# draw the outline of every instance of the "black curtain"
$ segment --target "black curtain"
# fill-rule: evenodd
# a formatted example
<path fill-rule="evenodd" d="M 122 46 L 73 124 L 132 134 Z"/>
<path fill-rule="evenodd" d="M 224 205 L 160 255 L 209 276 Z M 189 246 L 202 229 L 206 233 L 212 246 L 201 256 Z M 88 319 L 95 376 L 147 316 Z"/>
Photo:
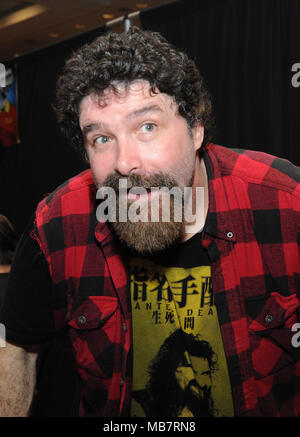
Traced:
<path fill-rule="evenodd" d="M 85 169 L 86 165 L 81 156 L 71 148 L 67 140 L 60 132 L 51 106 L 55 99 L 55 88 L 57 77 L 61 71 L 67 57 L 80 46 L 91 41 L 107 31 L 108 27 L 104 26 L 63 42 L 22 57 L 14 61 L 17 70 L 18 86 L 19 124 L 21 142 L 9 148 L 0 147 L 0 212 L 8 217 L 14 225 L 19 236 L 21 234 L 40 200 L 64 181 Z"/>
<path fill-rule="evenodd" d="M 15 225 L 18 235 L 22 233 L 40 200 L 65 180 L 87 167 L 80 155 L 71 148 L 67 140 L 60 132 L 51 106 L 54 101 L 56 80 L 63 67 L 65 60 L 72 52 L 85 43 L 89 42 L 107 31 L 107 27 L 102 27 L 43 50 L 23 57 L 15 61 L 18 75 L 19 119 L 21 142 L 9 148 L 0 148 L 0 213 L 5 214 Z M 31 417 L 71 417 L 78 415 L 78 402 L 79 398 L 78 383 L 78 375 L 76 371 L 72 355 L 70 342 L 66 334 L 57 338 L 43 346 L 39 355 L 37 367 L 37 390 L 32 404 Z"/>
<path fill-rule="evenodd" d="M 292 70 L 293 65 L 300 62 L 300 0 L 183 0 L 141 13 L 142 28 L 160 32 L 170 41 L 188 53 L 195 61 L 204 78 L 213 100 L 217 127 L 215 140 L 218 144 L 259 150 L 288 159 L 300 165 L 300 149 L 299 145 L 300 133 L 299 113 L 300 103 L 300 78 L 297 87 L 292 79 L 295 74 Z"/>

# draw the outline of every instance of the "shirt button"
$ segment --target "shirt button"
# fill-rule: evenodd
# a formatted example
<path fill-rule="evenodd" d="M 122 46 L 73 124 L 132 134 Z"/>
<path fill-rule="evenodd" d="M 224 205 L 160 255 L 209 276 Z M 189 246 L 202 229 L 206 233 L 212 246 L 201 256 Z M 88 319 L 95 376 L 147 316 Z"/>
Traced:
<path fill-rule="evenodd" d="M 86 322 L 86 317 L 84 315 L 80 315 L 77 320 L 79 324 L 85 324 Z"/>
<path fill-rule="evenodd" d="M 267 323 L 271 323 L 273 319 L 273 316 L 271 314 L 267 314 L 265 317 L 265 320 Z"/>
<path fill-rule="evenodd" d="M 127 330 L 127 328 L 126 323 L 122 323 L 122 329 L 125 333 Z"/>
<path fill-rule="evenodd" d="M 233 234 L 234 236 L 233 232 L 229 231 L 227 234 L 228 239 L 229 238 L 233 238 Z"/>

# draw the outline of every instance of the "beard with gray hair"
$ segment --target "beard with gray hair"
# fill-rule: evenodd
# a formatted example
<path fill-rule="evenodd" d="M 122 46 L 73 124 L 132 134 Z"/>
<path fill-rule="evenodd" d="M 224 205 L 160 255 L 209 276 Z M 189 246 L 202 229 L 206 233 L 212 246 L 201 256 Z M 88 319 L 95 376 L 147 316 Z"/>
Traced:
<path fill-rule="evenodd" d="M 149 176 L 143 176 L 135 174 L 127 177 L 115 174 L 109 175 L 102 186 L 113 188 L 117 196 L 116 209 L 117 207 L 117 220 L 111 220 L 112 226 L 118 238 L 130 248 L 141 254 L 151 254 L 165 249 L 181 240 L 183 231 L 182 218 L 179 222 L 176 216 L 181 208 L 180 215 L 183 218 L 183 211 L 182 192 L 174 178 L 168 175 L 160 173 Z M 138 188 L 144 188 L 150 194 L 149 200 L 145 199 L 142 203 L 143 206 L 138 208 L 139 216 L 139 220 L 134 222 L 128 219 L 125 221 L 120 221 L 119 196 L 127 196 L 127 190 L 124 194 L 119 192 L 119 180 L 126 180 L 128 189 L 131 192 Z M 180 200 L 178 196 L 169 196 L 168 203 L 165 202 L 167 194 L 160 190 L 155 205 L 154 202 L 153 190 L 164 188 L 169 190 L 176 188 L 181 192 Z M 129 216 L 130 208 L 134 202 L 127 199 L 127 217 Z M 168 219 L 166 222 L 163 215 L 166 204 L 169 210 Z M 151 215 L 154 210 L 158 219 L 156 222 Z"/>

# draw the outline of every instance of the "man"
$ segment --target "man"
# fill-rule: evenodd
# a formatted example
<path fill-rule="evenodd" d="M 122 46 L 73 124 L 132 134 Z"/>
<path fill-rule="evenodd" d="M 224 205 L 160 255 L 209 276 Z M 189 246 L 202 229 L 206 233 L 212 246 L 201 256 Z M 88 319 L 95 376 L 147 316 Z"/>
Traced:
<path fill-rule="evenodd" d="M 187 334 L 183 331 L 178 329 L 169 336 L 162 345 L 152 362 L 149 371 L 150 376 L 145 390 L 135 391 L 132 392 L 132 397 L 140 403 L 144 410 L 147 417 L 184 417 L 188 416 L 203 417 L 213 417 L 217 412 L 214 408 L 214 401 L 212 397 L 212 374 L 217 368 L 217 360 L 211 347 L 207 341 L 201 339 L 197 339 L 191 334 Z"/>
<path fill-rule="evenodd" d="M 6 327 L 8 343 L 0 358 L 0 390 L 2 415 L 27 415 L 35 383 L 35 365 L 40 346 L 59 335 L 69 335 L 80 380 L 80 416 L 119 416 L 136 415 L 130 393 L 145 389 L 149 364 L 167 338 L 178 329 L 207 341 L 218 358 L 218 370 L 214 375 L 214 406 L 226 416 L 300 416 L 299 377 L 299 349 L 293 346 L 292 340 L 299 317 L 299 254 L 297 240 L 299 229 L 299 169 L 285 161 L 262 153 L 228 149 L 209 143 L 212 125 L 210 98 L 194 63 L 156 34 L 132 28 L 126 35 L 109 34 L 82 48 L 69 59 L 58 82 L 56 110 L 59 122 L 70 140 L 86 154 L 91 169 L 69 180 L 39 204 L 33 220 L 25 232 L 16 256 L 9 285 L 9 296 L 2 310 L 0 320 Z M 182 191 L 183 207 L 179 196 L 172 197 L 159 188 Z M 197 365 L 190 352 L 188 358 L 197 381 Z M 105 217 L 104 203 L 109 210 L 112 197 L 117 207 Z M 195 219 L 191 221 L 186 213 L 190 206 Z M 39 270 L 31 261 L 40 257 Z M 164 221 L 164 214 L 169 207 L 170 219 Z M 25 263 L 28 273 L 20 275 Z M 178 222 L 178 210 L 184 213 Z"/>

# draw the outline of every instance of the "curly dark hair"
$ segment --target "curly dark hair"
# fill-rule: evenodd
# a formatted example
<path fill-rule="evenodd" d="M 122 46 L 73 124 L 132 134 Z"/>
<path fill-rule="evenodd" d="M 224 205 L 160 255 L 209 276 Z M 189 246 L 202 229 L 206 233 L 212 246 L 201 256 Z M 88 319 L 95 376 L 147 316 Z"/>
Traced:
<path fill-rule="evenodd" d="M 166 339 L 152 363 L 149 370 L 150 378 L 150 385 L 152 386 L 152 390 L 156 393 L 161 393 L 164 382 L 165 375 L 174 373 L 179 364 L 184 359 L 184 352 L 187 351 L 190 355 L 198 357 L 203 357 L 207 359 L 210 368 L 212 372 L 216 371 L 218 367 L 217 364 L 217 358 L 209 343 L 204 340 L 199 340 L 192 334 L 188 334 L 179 329 L 174 332 Z"/>
<path fill-rule="evenodd" d="M 77 149 L 83 150 L 83 139 L 79 125 L 79 105 L 83 98 L 93 93 L 100 95 L 107 88 L 117 83 L 129 84 L 136 80 L 145 80 L 149 82 L 152 94 L 159 91 L 172 97 L 177 103 L 179 112 L 187 121 L 189 128 L 193 127 L 200 122 L 203 126 L 205 131 L 204 144 L 211 140 L 214 122 L 211 112 L 212 108 L 210 96 L 205 86 L 202 78 L 194 62 L 185 54 L 179 51 L 158 33 L 142 30 L 133 26 L 129 31 L 121 34 L 113 33 L 108 33 L 83 46 L 78 50 L 67 60 L 62 73 L 57 82 L 56 104 L 54 106 L 61 128 Z"/>
<path fill-rule="evenodd" d="M 180 329 L 176 329 L 165 341 L 152 361 L 149 370 L 149 380 L 146 387 L 152 401 L 151 410 L 153 415 L 164 416 L 172 416 L 174 412 L 178 413 L 178 408 L 182 406 L 180 392 L 175 376 L 176 368 L 185 360 L 184 353 L 186 351 L 192 356 L 206 358 L 211 372 L 215 372 L 218 368 L 218 361 L 217 356 L 208 342 L 204 340 L 199 339 L 192 334 L 188 334 Z M 215 410 L 213 399 L 209 397 L 207 405 L 201 404 L 198 399 L 197 415 L 213 415 Z"/>

